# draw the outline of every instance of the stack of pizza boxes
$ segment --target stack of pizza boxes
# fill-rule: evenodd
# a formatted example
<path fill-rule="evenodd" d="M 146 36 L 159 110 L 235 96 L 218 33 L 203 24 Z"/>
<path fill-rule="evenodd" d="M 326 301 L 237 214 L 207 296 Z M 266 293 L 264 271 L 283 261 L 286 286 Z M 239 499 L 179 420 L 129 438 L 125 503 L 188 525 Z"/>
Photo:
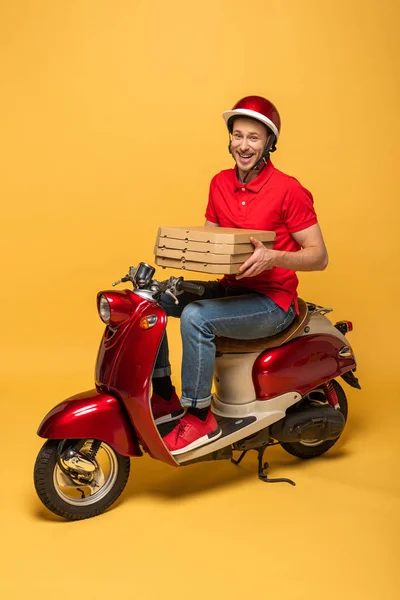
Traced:
<path fill-rule="evenodd" d="M 239 272 L 239 268 L 253 253 L 254 247 L 249 239 L 251 235 L 269 248 L 273 248 L 276 233 L 269 231 L 203 226 L 195 226 L 193 227 L 159 227 L 154 252 L 157 266 L 200 272 L 222 274 L 235 274 Z"/>

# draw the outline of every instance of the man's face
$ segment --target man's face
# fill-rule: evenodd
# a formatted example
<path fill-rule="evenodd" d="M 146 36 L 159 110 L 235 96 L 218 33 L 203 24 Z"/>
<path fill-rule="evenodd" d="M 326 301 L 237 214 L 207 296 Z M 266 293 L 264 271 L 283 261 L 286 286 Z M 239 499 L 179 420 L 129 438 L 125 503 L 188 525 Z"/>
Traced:
<path fill-rule="evenodd" d="M 233 125 L 231 147 L 232 154 L 240 171 L 245 173 L 251 170 L 261 158 L 267 141 L 267 128 L 260 122 L 252 119 L 244 118 L 235 118 Z"/>

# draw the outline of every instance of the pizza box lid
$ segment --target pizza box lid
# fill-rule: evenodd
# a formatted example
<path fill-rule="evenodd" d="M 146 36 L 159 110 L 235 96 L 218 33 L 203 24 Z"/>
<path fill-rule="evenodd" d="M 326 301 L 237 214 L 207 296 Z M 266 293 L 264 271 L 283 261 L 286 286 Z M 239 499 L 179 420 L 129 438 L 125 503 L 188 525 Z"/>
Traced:
<path fill-rule="evenodd" d="M 163 238 L 184 239 L 182 240 L 226 244 L 249 243 L 249 237 L 252 236 L 262 242 L 269 242 L 274 241 L 276 236 L 275 232 L 262 230 L 250 229 L 231 228 L 203 226 L 195 226 L 191 227 L 160 227 L 158 231 L 158 237 Z"/>

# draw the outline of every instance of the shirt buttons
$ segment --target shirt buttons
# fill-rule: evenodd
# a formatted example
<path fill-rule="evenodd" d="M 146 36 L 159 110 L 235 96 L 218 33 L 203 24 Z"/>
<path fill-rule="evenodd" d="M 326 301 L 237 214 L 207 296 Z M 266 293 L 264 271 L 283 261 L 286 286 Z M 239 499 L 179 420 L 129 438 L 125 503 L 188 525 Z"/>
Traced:
<path fill-rule="evenodd" d="M 246 203 L 245 201 L 242 201 L 242 204 L 243 206 L 247 204 Z"/>
<path fill-rule="evenodd" d="M 245 192 L 243 191 L 246 191 L 246 188 L 242 187 L 241 190 L 241 191 Z"/>

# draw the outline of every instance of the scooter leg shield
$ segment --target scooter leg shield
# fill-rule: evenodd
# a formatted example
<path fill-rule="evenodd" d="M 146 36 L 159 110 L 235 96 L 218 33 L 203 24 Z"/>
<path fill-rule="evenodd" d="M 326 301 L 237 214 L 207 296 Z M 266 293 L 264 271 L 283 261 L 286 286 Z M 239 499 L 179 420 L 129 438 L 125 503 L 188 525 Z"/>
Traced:
<path fill-rule="evenodd" d="M 54 407 L 44 418 L 39 426 L 37 434 L 41 437 L 49 439 L 98 439 L 107 443 L 123 456 L 142 456 L 135 430 L 129 420 L 120 401 L 116 398 L 106 393 L 93 389 L 69 398 Z"/>

